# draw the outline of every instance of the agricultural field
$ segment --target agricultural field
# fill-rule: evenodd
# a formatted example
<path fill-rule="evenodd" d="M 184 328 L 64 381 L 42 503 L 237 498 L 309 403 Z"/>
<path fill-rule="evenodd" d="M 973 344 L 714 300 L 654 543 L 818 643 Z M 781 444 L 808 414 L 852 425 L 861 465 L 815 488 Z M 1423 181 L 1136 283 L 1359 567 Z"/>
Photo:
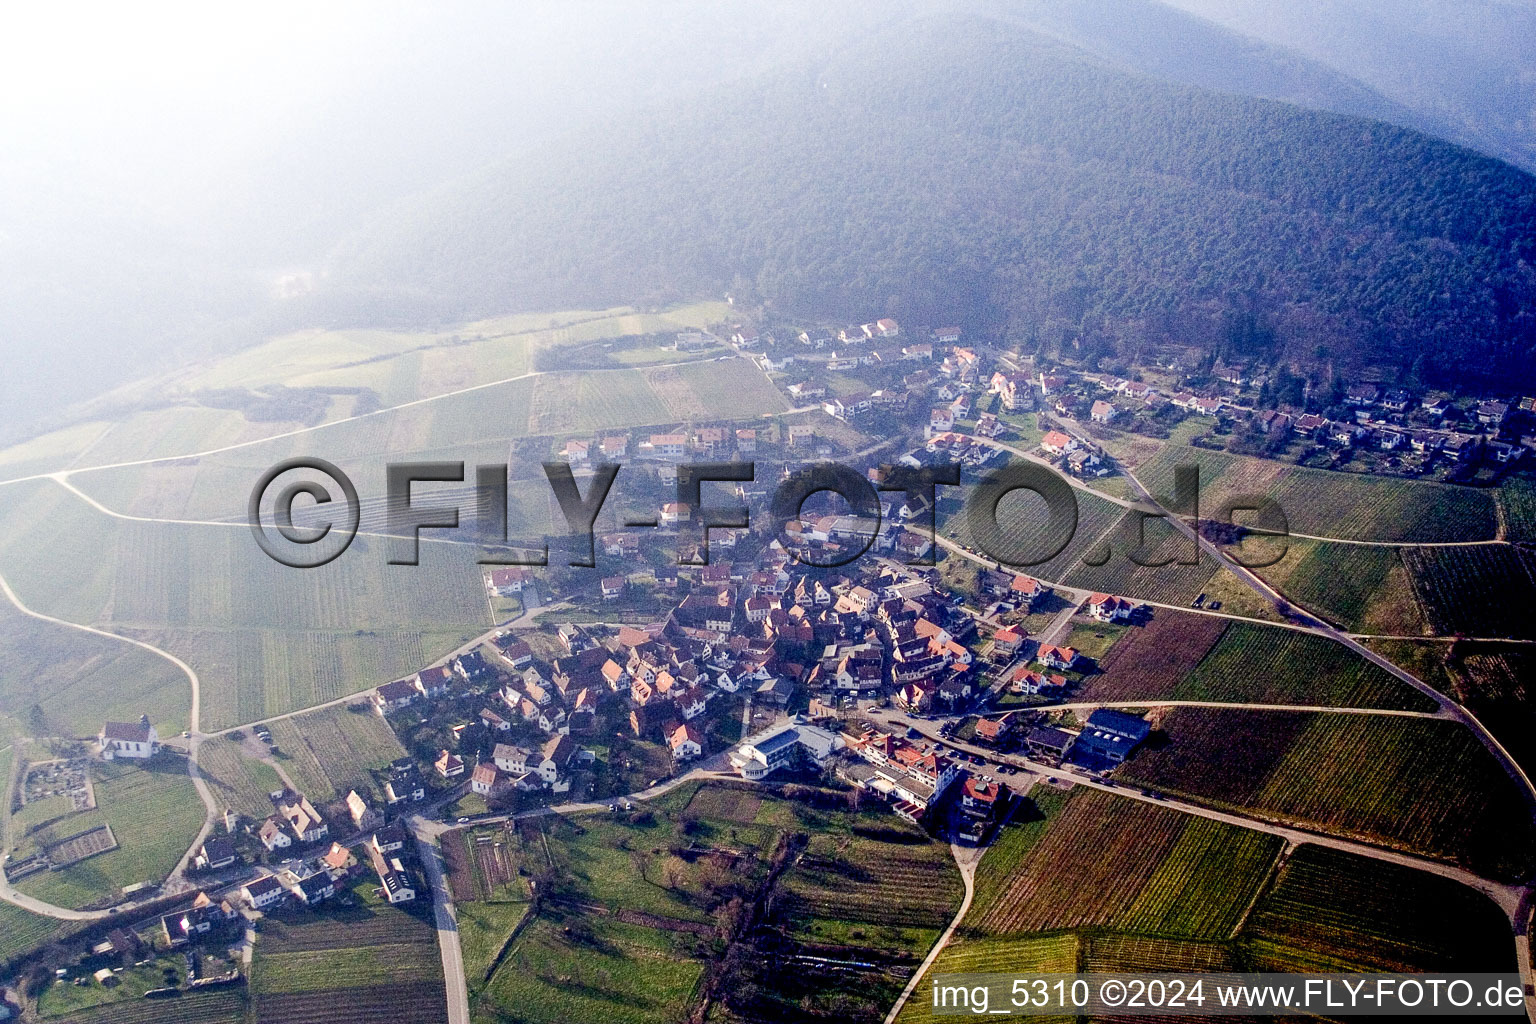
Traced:
<path fill-rule="evenodd" d="M 1184 464 L 1199 465 L 1201 514 L 1214 514 L 1223 501 L 1240 494 L 1269 495 L 1282 508 L 1292 533 L 1355 540 L 1437 542 L 1493 539 L 1498 528 L 1495 501 L 1491 492 L 1463 486 L 1301 468 L 1170 443 L 1136 473 L 1153 494 L 1172 495 L 1174 466 Z"/>
<path fill-rule="evenodd" d="M 228 809 L 247 817 L 259 819 L 272 814 L 269 794 L 283 788 L 282 780 L 271 766 L 247 755 L 239 742 L 222 736 L 203 741 L 199 746 L 198 761 L 199 768 L 221 811 Z"/>
<path fill-rule="evenodd" d="M 1280 837 L 1197 818 L 1189 820 L 1177 843 L 1165 856 L 1119 926 L 1137 933 L 1205 939 L 1225 939 L 1234 935 L 1247 902 L 1266 877 L 1283 845 Z"/>
<path fill-rule="evenodd" d="M 185 994 L 177 998 L 161 1000 L 123 999 L 87 1009 L 73 1010 L 62 1016 L 44 1018 L 62 1024 L 243 1024 L 247 1019 L 248 1002 L 245 991 L 237 987 Z"/>
<path fill-rule="evenodd" d="M 1498 496 L 1506 531 L 1506 539 L 1516 542 L 1536 542 L 1536 479 L 1529 475 L 1507 477 L 1498 492 Z"/>
<path fill-rule="evenodd" d="M 939 1016 L 934 1013 L 927 978 L 941 974 L 1018 972 L 1047 973 L 1075 973 L 1080 969 L 1081 941 L 1075 933 L 1064 933 L 1056 935 L 955 940 L 945 947 L 902 1009 L 895 1024 L 924 1024 L 955 1021 L 955 1016 Z M 1073 1017 L 1055 1017 L 1037 1016 L 1028 1020 L 1043 1022 L 1076 1021 Z"/>
<path fill-rule="evenodd" d="M 775 899 L 775 910 L 792 920 L 791 933 L 807 943 L 891 948 L 921 955 L 953 916 L 962 896 L 960 877 L 947 848 L 914 831 L 892 828 L 890 838 L 882 840 L 857 836 L 815 835 L 792 869 L 781 876 Z"/>
<path fill-rule="evenodd" d="M 691 392 L 698 406 L 703 409 L 706 416 L 723 419 L 741 419 L 754 414 L 760 415 L 781 412 L 789 407 L 783 396 L 769 381 L 760 370 L 747 359 L 737 358 L 721 361 L 688 363 L 672 369 Z"/>
<path fill-rule="evenodd" d="M 65 938 L 80 927 L 72 923 L 37 915 L 8 903 L 0 902 L 0 970 L 17 958 L 31 953 L 53 941 Z"/>
<path fill-rule="evenodd" d="M 1099 660 L 1100 673 L 1086 678 L 1079 695 L 1079 699 L 1114 701 L 1171 696 L 1174 689 L 1201 661 L 1227 629 L 1227 620 L 1213 616 L 1185 613 L 1157 608 L 1151 609 L 1145 623 L 1126 629 Z"/>
<path fill-rule="evenodd" d="M 317 802 L 343 798 L 350 788 L 377 797 L 380 792 L 370 772 L 407 755 L 388 723 L 363 701 L 334 706 L 271 722 L 269 726 L 279 761 L 310 798 Z"/>
<path fill-rule="evenodd" d="M 1138 752 L 1119 772 L 1127 781 L 1373 843 L 1384 844 L 1459 864 L 1488 876 L 1509 877 L 1528 869 L 1531 823 L 1519 791 L 1466 728 L 1452 721 L 1398 717 L 1178 708 L 1164 720 L 1168 743 Z M 1223 765 L 1221 773 L 1208 770 L 1211 764 Z"/>
<path fill-rule="evenodd" d="M 1447 658 L 1452 646 L 1450 641 L 1435 639 L 1395 639 L 1367 638 L 1361 641 L 1363 645 L 1414 675 L 1441 693 L 1453 693 L 1454 681 L 1447 664 Z"/>
<path fill-rule="evenodd" d="M 361 1007 L 385 1005 L 384 996 L 398 1003 L 393 1012 L 402 1019 L 431 1020 L 446 1014 L 442 972 L 429 902 L 423 901 L 394 908 L 375 895 L 373 878 L 364 874 L 363 880 L 317 909 L 290 907 L 265 917 L 251 970 L 250 988 L 259 1021 L 363 1020 Z M 344 1016 L 336 1016 L 338 1007 L 347 1007 Z M 328 1004 L 333 1016 L 322 1016 Z"/>
<path fill-rule="evenodd" d="M 1513 939 L 1505 915 L 1487 897 L 1452 880 L 1392 864 L 1307 844 L 1296 849 L 1285 861 L 1275 886 L 1258 901 L 1245 930 L 1246 945 L 1256 971 L 1384 971 L 1389 972 L 1514 971 Z"/>
<path fill-rule="evenodd" d="M 344 697 L 410 674 L 453 650 L 485 628 L 477 624 L 461 631 L 421 630 L 323 630 L 123 629 L 124 633 L 166 649 L 196 667 L 203 682 L 201 724 L 205 730 L 226 729 Z"/>
<path fill-rule="evenodd" d="M 561 1024 L 572 1021 L 601 1021 L 605 1024 L 671 1024 L 684 1018 L 705 966 L 686 954 L 686 935 L 628 924 L 606 916 L 553 919 L 541 916 L 524 928 L 487 984 L 471 993 L 480 1019 L 495 1020 L 513 1012 L 520 1021 Z"/>
<path fill-rule="evenodd" d="M 97 808 L 72 814 L 28 838 L 29 845 L 35 846 L 108 824 L 119 847 L 57 871 L 45 871 L 20 880 L 16 888 L 42 900 L 72 908 L 115 902 L 122 887 L 141 882 L 160 882 L 171 872 L 192 843 L 204 821 L 205 810 L 181 759 L 163 754 L 147 762 L 136 764 L 122 761 L 93 763 L 92 769 Z"/>
<path fill-rule="evenodd" d="M 1446 665 L 1455 678 L 1448 690 L 1484 723 L 1528 773 L 1536 771 L 1536 695 L 1531 692 L 1532 683 L 1536 680 L 1536 655 L 1524 645 L 1457 643 Z"/>
<path fill-rule="evenodd" d="M 8 504 L 14 487 L 0 495 L 0 514 L 14 531 L 0 538 L 0 569 L 25 602 L 36 610 L 78 622 L 96 623 L 158 643 L 197 666 L 204 680 L 205 728 L 215 728 L 312 705 L 388 680 L 389 673 L 359 679 L 382 661 L 394 662 L 417 635 L 449 633 L 461 642 L 490 623 L 474 549 L 466 545 L 430 545 L 417 571 L 387 565 L 385 552 L 361 538 L 346 555 L 320 570 L 296 571 L 266 559 L 243 529 L 125 522 L 97 513 L 51 482 L 37 497 L 44 520 L 34 518 L 39 509 Z M 216 657 L 197 657 L 203 646 L 214 646 Z M 173 718 L 160 718 L 161 727 L 185 724 Z M 187 701 L 184 678 L 174 700 Z M 374 633 L 395 639 L 378 645 Z"/>
<path fill-rule="evenodd" d="M 1199 938 L 1225 937 L 1269 871 L 1277 846 L 1265 837 L 1216 823 L 1198 823 L 1176 811 L 1094 790 L 1075 792 L 1008 874 L 993 900 L 975 902 L 977 920 L 965 922 L 967 934 L 1003 936 L 1068 928 L 1134 926 L 1163 933 Z"/>
<path fill-rule="evenodd" d="M 1173 971 L 1208 972 L 1240 971 L 1243 967 L 1231 943 L 1187 940 L 1137 934 L 1110 933 L 1093 935 L 1088 941 L 1083 958 L 1085 972 L 1105 973 L 1138 972 L 1151 973 Z"/>
<path fill-rule="evenodd" d="M 531 863 L 520 830 L 504 827 L 494 827 L 485 829 L 460 829 L 447 833 L 442 840 L 442 849 L 450 885 L 456 901 L 503 902 L 526 902 L 532 894 L 525 868 Z"/>
<path fill-rule="evenodd" d="M 1413 592 L 1435 634 L 1536 639 L 1536 627 L 1528 610 L 1536 600 L 1536 558 L 1523 549 L 1503 544 L 1458 548 L 1407 548 L 1401 554 L 1409 570 Z"/>
<path fill-rule="evenodd" d="M 515 829 L 475 828 L 450 834 L 443 845 L 455 893 L 477 897 L 460 903 L 463 946 L 468 952 L 472 1001 L 486 1020 L 511 1012 L 528 1021 L 609 1020 L 672 1022 L 686 1018 L 701 985 L 716 984 L 733 1020 L 775 1020 L 798 1004 L 840 1008 L 848 1020 L 879 1019 L 901 987 L 896 974 L 879 969 L 827 974 L 806 963 L 785 985 L 770 984 L 766 974 L 778 955 L 801 955 L 914 967 L 960 901 L 960 880 L 947 849 L 883 810 L 844 811 L 839 796 L 827 808 L 727 786 L 691 784 L 627 812 L 528 819 Z M 741 934 L 737 928 L 761 897 L 760 928 Z M 524 919 L 530 878 L 539 897 Z M 780 872 L 770 892 L 770 864 Z"/>
<path fill-rule="evenodd" d="M 1204 590 L 1219 566 L 1212 558 L 1198 551 L 1193 540 L 1186 537 L 1165 521 L 1155 519 L 1145 520 L 1138 513 L 1128 511 L 1100 540 L 1107 544 L 1110 554 L 1104 565 L 1092 566 L 1080 561 L 1066 576 L 1065 581 L 1071 586 L 1167 604 L 1186 605 Z M 1132 552 L 1140 563 L 1131 561 Z"/>
<path fill-rule="evenodd" d="M 1349 631 L 1388 634 L 1422 634 L 1428 632 L 1423 610 L 1414 597 L 1408 565 L 1403 562 L 1409 549 L 1351 544 L 1337 544 L 1290 537 L 1286 555 L 1273 565 L 1255 572 L 1303 609 L 1317 614 Z"/>
<path fill-rule="evenodd" d="M 1078 516 L 1075 530 L 1059 553 L 1044 561 L 1025 569 L 1029 574 L 1050 581 L 1061 581 L 1082 567 L 1080 560 L 1121 517 L 1122 507 L 1075 488 L 1072 493 L 1077 503 Z M 997 505 L 997 520 L 1000 533 L 1022 547 L 1032 547 L 1044 543 L 1049 519 L 1044 501 L 1030 491 L 1015 491 L 1005 496 Z M 961 500 L 956 498 L 941 498 L 939 503 L 940 529 L 943 534 L 975 548 Z"/>
<path fill-rule="evenodd" d="M 1435 702 L 1341 644 L 1327 638 L 1288 629 L 1233 622 L 1195 668 L 1173 687 L 1170 695 L 1173 699 L 1363 707 L 1433 711 Z"/>

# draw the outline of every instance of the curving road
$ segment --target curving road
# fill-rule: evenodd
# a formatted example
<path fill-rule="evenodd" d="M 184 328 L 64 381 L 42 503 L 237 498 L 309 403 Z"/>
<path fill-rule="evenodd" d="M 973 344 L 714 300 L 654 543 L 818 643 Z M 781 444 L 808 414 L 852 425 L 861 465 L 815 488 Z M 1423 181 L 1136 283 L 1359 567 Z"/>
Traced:
<path fill-rule="evenodd" d="M 201 737 L 198 731 L 200 712 L 200 680 L 196 672 L 184 661 L 172 654 L 144 641 L 47 615 L 28 608 L 14 591 L 4 577 L 0 574 L 0 590 L 16 609 L 26 616 L 51 624 L 78 630 L 125 643 L 144 649 L 169 661 L 185 674 L 192 689 L 188 722 L 191 735 L 188 746 L 188 771 L 206 811 L 204 822 L 196 838 L 167 880 L 168 884 L 179 884 L 183 877 L 187 864 L 210 833 L 217 816 L 217 805 L 195 759 Z M 56 906 L 28 896 L 11 886 L 0 863 L 0 899 L 41 915 L 63 920 L 97 920 L 108 916 L 112 911 L 78 911 Z"/>

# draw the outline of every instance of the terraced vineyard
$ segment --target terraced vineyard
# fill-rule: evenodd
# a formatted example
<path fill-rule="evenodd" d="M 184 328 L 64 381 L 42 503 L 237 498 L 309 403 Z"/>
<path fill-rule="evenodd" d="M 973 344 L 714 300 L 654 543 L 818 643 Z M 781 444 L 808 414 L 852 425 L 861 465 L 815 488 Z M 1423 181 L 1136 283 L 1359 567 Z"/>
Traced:
<path fill-rule="evenodd" d="M 1119 925 L 1127 930 L 1156 935 L 1175 935 L 1201 939 L 1227 939 L 1234 933 L 1244 909 L 1269 872 L 1283 844 L 1279 837 L 1198 818 L 1189 820 L 1182 836 L 1162 861 Z"/>
<path fill-rule="evenodd" d="M 1423 872 L 1312 845 L 1302 845 L 1287 859 L 1274 888 L 1258 901 L 1245 932 L 1257 971 L 1513 971 L 1513 940 L 1505 916 L 1489 899 L 1459 883 Z"/>
<path fill-rule="evenodd" d="M 1521 793 L 1466 728 L 1452 721 L 1395 717 L 1178 708 L 1163 721 L 1170 741 L 1161 748 L 1140 750 L 1118 773 L 1130 783 L 1183 794 L 1203 801 L 1455 862 L 1491 877 L 1511 877 L 1529 869 L 1532 828 Z"/>
<path fill-rule="evenodd" d="M 1112 701 L 1171 696 L 1176 686 L 1198 665 L 1227 629 L 1227 621 L 1217 617 L 1153 609 L 1146 624 L 1128 629 L 1100 661 L 1101 673 L 1086 679 L 1080 692 L 1082 699 Z"/>
<path fill-rule="evenodd" d="M 1066 933 L 1052 936 L 975 939 L 953 942 L 942 950 L 925 978 L 940 974 L 1016 972 L 1055 973 L 1076 973 L 1080 968 L 1080 940 L 1076 934 Z M 896 1024 L 923 1024 L 954 1021 L 956 1017 L 935 1015 L 931 999 L 926 997 L 929 988 L 924 981 L 902 1009 Z M 1076 1018 L 1031 1017 L 1032 1021 L 1071 1021 Z"/>
<path fill-rule="evenodd" d="M 1291 537 L 1286 555 L 1273 565 L 1258 570 L 1258 574 L 1300 606 L 1352 631 L 1410 635 L 1429 631 L 1422 609 L 1415 599 L 1401 549 L 1366 545 L 1327 543 Z"/>
<path fill-rule="evenodd" d="M 1457 548 L 1404 548 L 1402 556 L 1410 572 L 1414 592 L 1434 632 L 1443 635 L 1457 634 L 1486 637 L 1536 638 L 1536 626 L 1528 610 L 1536 601 L 1536 559 L 1522 549 L 1504 545 Z"/>
<path fill-rule="evenodd" d="M 1201 514 L 1214 513 L 1223 502 L 1237 495 L 1256 494 L 1270 496 L 1283 510 L 1292 533 L 1357 540 L 1438 542 L 1492 539 L 1497 531 L 1497 515 L 1492 492 L 1463 486 L 1300 468 L 1272 461 L 1241 457 L 1171 443 L 1139 469 L 1136 475 L 1153 494 L 1172 495 L 1174 466 L 1199 465 Z"/>
<path fill-rule="evenodd" d="M 245 992 L 239 988 L 226 989 L 184 995 L 178 998 L 161 1000 L 122 1000 L 89 1009 L 73 1011 L 62 1017 L 48 1019 L 59 1024 L 246 1024 L 248 1006 Z"/>
<path fill-rule="evenodd" d="M 1219 568 L 1215 561 L 1195 548 L 1194 543 L 1169 525 L 1154 519 L 1144 522 L 1144 539 L 1137 537 L 1137 526 L 1143 526 L 1139 513 L 1127 512 L 1104 537 L 1112 550 L 1109 560 L 1099 567 L 1078 562 L 1064 580 L 1071 586 L 1167 604 L 1186 605 L 1200 593 Z M 1139 561 L 1131 561 L 1132 552 Z"/>
<path fill-rule="evenodd" d="M 938 843 L 915 841 L 910 844 L 834 836 L 816 836 L 793 869 L 781 878 L 779 906 L 792 917 L 868 923 L 877 926 L 940 929 L 948 923 L 961 899 L 961 881 L 946 847 Z"/>
<path fill-rule="evenodd" d="M 313 800 L 329 800 L 343 796 L 352 788 L 377 795 L 380 791 L 369 772 L 407 754 L 389 725 L 364 703 L 340 705 L 273 722 L 270 726 L 274 742 L 287 760 L 285 767 Z"/>
<path fill-rule="evenodd" d="M 969 927 L 982 934 L 996 936 L 1110 924 L 1126 914 L 1163 859 L 1178 842 L 1185 824 L 1180 814 L 1095 791 L 1077 792 L 1024 857 L 994 901 L 975 904 L 980 917 Z"/>
<path fill-rule="evenodd" d="M 350 1024 L 384 1012 L 405 1020 L 439 1021 L 446 1019 L 446 999 L 435 931 L 428 918 L 432 910 L 427 902 L 392 907 L 374 894 L 372 881 L 369 877 L 317 909 L 290 908 L 265 918 L 249 980 L 259 1024 L 321 1024 L 335 1019 Z"/>
<path fill-rule="evenodd" d="M 261 818 L 273 813 L 269 794 L 284 787 L 281 779 L 271 767 L 244 754 L 239 743 L 225 738 L 216 738 L 202 742 L 199 748 L 198 762 L 201 773 L 214 794 L 214 799 L 221 809 L 229 809 L 251 818 Z"/>
<path fill-rule="evenodd" d="M 1175 699 L 1283 704 L 1287 703 L 1433 711 L 1434 701 L 1334 640 L 1289 629 L 1233 622 L 1195 668 L 1174 685 L 1169 695 Z"/>
<path fill-rule="evenodd" d="M 1229 944 L 1213 942 L 1201 942 L 1133 934 L 1095 934 L 1089 941 L 1084 958 L 1083 971 L 1104 973 L 1135 972 L 1156 973 L 1174 971 L 1208 972 L 1241 971 L 1239 957 Z"/>

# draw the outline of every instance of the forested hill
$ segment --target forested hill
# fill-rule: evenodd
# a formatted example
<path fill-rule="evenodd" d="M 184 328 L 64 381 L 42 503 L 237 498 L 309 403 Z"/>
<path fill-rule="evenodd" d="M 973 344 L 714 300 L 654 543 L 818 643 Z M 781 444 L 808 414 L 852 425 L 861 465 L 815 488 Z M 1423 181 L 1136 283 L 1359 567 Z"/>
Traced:
<path fill-rule="evenodd" d="M 790 310 L 850 317 L 885 312 L 914 321 L 996 328 L 1030 344 L 1079 344 L 1105 351 L 1168 338 L 1279 350 L 1299 361 L 1392 362 L 1425 379 L 1536 380 L 1536 179 L 1503 163 L 1392 125 L 1168 84 L 1110 69 L 1023 28 L 975 16 L 943 16 L 887 26 L 846 52 L 823 55 L 719 93 L 581 134 L 404 205 L 337 252 L 330 271 L 332 301 L 380 306 L 402 302 L 441 315 L 652 300 L 733 289 Z M 1231 312 L 1274 329 L 1232 332 Z"/>

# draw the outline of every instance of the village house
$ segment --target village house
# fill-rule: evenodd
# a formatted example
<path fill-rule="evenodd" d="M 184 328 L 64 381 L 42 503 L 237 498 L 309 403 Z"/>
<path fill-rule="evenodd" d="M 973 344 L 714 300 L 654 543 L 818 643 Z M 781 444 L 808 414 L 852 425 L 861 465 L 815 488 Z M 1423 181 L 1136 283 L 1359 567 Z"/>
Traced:
<path fill-rule="evenodd" d="M 704 747 L 704 737 L 694 726 L 688 723 L 678 725 L 668 733 L 668 741 L 674 760 L 679 762 L 693 759 L 702 755 Z"/>
<path fill-rule="evenodd" d="M 413 678 L 391 681 L 376 688 L 373 695 L 373 701 L 376 711 L 382 716 L 391 711 L 398 710 L 413 704 L 420 694 Z"/>
<path fill-rule="evenodd" d="M 273 815 L 264 820 L 257 830 L 257 838 L 270 853 L 291 846 L 293 841 L 288 832 L 283 819 Z"/>
<path fill-rule="evenodd" d="M 1114 405 L 1106 401 L 1097 400 L 1091 405 L 1090 417 L 1093 422 L 1105 424 L 1112 422 L 1118 412 Z"/>
<path fill-rule="evenodd" d="M 264 875 L 241 886 L 240 892 L 242 897 L 252 909 L 260 911 L 266 910 L 280 903 L 287 896 L 287 891 L 275 875 Z"/>
<path fill-rule="evenodd" d="M 219 870 L 233 865 L 239 858 L 232 841 L 224 836 L 216 836 L 207 840 L 198 851 L 195 861 L 196 867 L 206 870 Z"/>
<path fill-rule="evenodd" d="M 530 570 L 520 567 L 503 567 L 491 571 L 487 578 L 487 589 L 496 596 L 508 597 L 521 593 L 525 586 L 535 578 Z"/>
<path fill-rule="evenodd" d="M 496 763 L 484 762 L 476 766 L 471 775 L 471 791 L 492 802 L 501 800 L 510 792 L 513 777 L 500 769 Z"/>
<path fill-rule="evenodd" d="M 350 790 L 345 799 L 349 815 L 355 828 L 361 831 L 367 831 L 381 826 L 384 822 L 383 815 L 369 805 L 363 797 L 354 790 Z"/>
<path fill-rule="evenodd" d="M 416 896 L 414 884 L 400 857 L 387 855 L 374 846 L 367 847 L 370 861 L 379 879 L 383 894 L 389 903 L 395 904 L 413 901 Z"/>
<path fill-rule="evenodd" d="M 435 769 L 443 779 L 452 779 L 462 776 L 466 770 L 466 764 L 462 757 L 445 749 L 443 749 L 434 764 Z"/>
<path fill-rule="evenodd" d="M 1065 759 L 1071 751 L 1078 737 L 1078 733 L 1047 726 L 1036 726 L 1025 733 L 1025 745 L 1032 755 L 1047 760 L 1059 762 Z"/>
<path fill-rule="evenodd" d="M 1063 671 L 1073 670 L 1081 655 L 1074 648 L 1050 645 L 1042 645 L 1036 655 L 1036 659 L 1040 664 Z"/>
<path fill-rule="evenodd" d="M 1092 595 L 1088 600 L 1086 607 L 1090 616 L 1098 621 L 1114 623 L 1127 621 L 1133 616 L 1136 605 L 1128 599 L 1106 594 L 1098 593 Z"/>
<path fill-rule="evenodd" d="M 328 833 L 328 826 L 305 795 L 286 789 L 277 794 L 273 799 L 278 815 L 287 822 L 296 840 L 301 843 L 313 843 L 325 838 Z"/>
<path fill-rule="evenodd" d="M 1054 456 L 1060 456 L 1075 449 L 1078 443 L 1074 438 L 1060 431 L 1053 430 L 1045 434 L 1041 441 L 1040 446 L 1047 453 Z"/>

